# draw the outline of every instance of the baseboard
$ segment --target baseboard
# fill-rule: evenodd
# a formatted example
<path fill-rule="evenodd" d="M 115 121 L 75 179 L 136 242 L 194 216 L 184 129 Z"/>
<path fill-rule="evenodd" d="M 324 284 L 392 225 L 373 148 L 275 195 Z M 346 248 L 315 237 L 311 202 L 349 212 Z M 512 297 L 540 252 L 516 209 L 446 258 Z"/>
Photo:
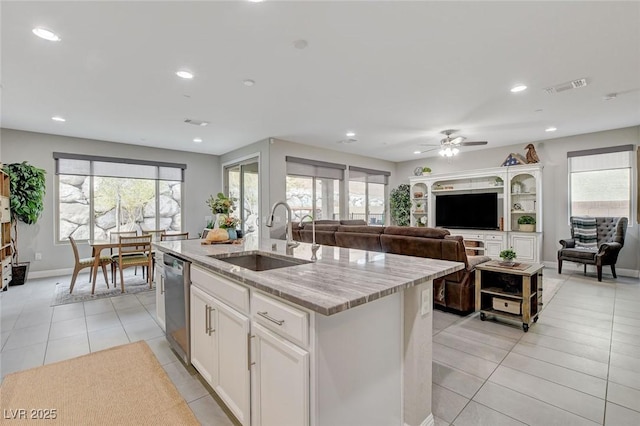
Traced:
<path fill-rule="evenodd" d="M 37 271 L 30 271 L 28 278 L 33 279 L 53 277 L 57 276 L 70 275 L 73 273 L 74 268 L 66 268 L 64 269 L 49 270 Z M 88 268 L 87 271 L 88 273 Z"/>
<path fill-rule="evenodd" d="M 640 271 L 631 269 L 620 268 L 616 268 L 616 274 L 619 276 L 634 278 L 640 278 Z M 565 261 L 563 264 L 563 270 L 568 272 L 570 271 L 583 272 L 583 264 Z M 545 267 L 550 268 L 557 270 L 557 262 L 549 261 L 542 262 Z M 611 274 L 610 269 L 607 265 L 603 269 L 603 275 L 606 276 Z M 595 274 L 595 265 L 587 265 L 587 271 L 590 271 Z"/>
<path fill-rule="evenodd" d="M 423 420 L 419 426 L 435 426 L 435 422 L 433 414 L 432 413 L 424 420 Z M 406 423 L 404 423 L 404 426 L 411 426 Z"/>

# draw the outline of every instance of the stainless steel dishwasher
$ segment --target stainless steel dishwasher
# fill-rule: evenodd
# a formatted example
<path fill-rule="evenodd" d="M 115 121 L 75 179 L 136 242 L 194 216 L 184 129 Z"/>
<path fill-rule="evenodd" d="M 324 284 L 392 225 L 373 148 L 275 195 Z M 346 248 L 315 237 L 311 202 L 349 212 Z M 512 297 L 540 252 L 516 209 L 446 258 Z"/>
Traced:
<path fill-rule="evenodd" d="M 190 287 L 191 283 L 190 276 L 190 262 L 186 261 L 165 253 L 163 259 L 165 274 L 164 288 L 166 337 L 174 350 L 184 361 L 188 366 L 190 363 Z"/>

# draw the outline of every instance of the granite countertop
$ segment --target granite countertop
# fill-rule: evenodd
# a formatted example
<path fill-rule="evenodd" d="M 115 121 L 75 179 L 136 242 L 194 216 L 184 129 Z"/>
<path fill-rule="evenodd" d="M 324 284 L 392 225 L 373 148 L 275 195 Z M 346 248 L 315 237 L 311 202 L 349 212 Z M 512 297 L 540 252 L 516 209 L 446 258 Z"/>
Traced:
<path fill-rule="evenodd" d="M 303 307 L 324 315 L 332 315 L 427 281 L 443 276 L 464 268 L 464 263 L 327 246 L 321 246 L 317 253 L 318 261 L 282 268 L 257 272 L 228 263 L 209 256 L 230 257 L 238 253 L 259 251 L 264 256 L 285 257 L 285 240 L 269 240 L 258 246 L 252 243 L 201 245 L 201 239 L 153 243 L 156 249 L 171 254 L 205 268 Z M 301 243 L 294 250 L 293 258 L 303 261 L 309 261 L 311 257 L 311 244 Z"/>

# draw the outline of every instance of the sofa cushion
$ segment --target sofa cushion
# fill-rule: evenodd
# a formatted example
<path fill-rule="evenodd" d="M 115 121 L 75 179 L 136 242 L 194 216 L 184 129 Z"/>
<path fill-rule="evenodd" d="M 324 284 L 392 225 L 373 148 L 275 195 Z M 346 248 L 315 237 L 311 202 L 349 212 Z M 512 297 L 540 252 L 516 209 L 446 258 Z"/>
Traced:
<path fill-rule="evenodd" d="M 441 228 L 417 227 L 388 226 L 384 228 L 384 234 L 416 237 L 431 238 L 442 239 L 446 235 L 450 235 L 450 232 L 448 230 Z"/>
<path fill-rule="evenodd" d="M 337 232 L 359 233 L 382 234 L 384 231 L 384 227 L 376 226 L 365 226 L 342 225 L 338 227 Z"/>
<path fill-rule="evenodd" d="M 316 232 L 321 231 L 328 232 L 326 231 L 334 232 L 337 230 L 340 225 L 338 224 L 319 224 L 317 222 L 315 226 Z M 313 225 L 310 223 L 305 223 L 304 230 L 306 230 L 310 231 L 313 229 Z"/>
<path fill-rule="evenodd" d="M 340 224 L 342 225 L 353 226 L 366 226 L 367 224 L 365 220 L 340 220 Z"/>
<path fill-rule="evenodd" d="M 467 256 L 468 263 L 467 268 L 468 271 L 472 271 L 475 267 L 476 266 L 482 263 L 490 261 L 492 259 L 488 256 L 477 255 L 473 256 Z"/>
<path fill-rule="evenodd" d="M 435 259 L 442 259 L 442 246 L 443 240 L 434 238 L 424 238 L 412 236 L 387 234 L 385 229 L 385 233 L 380 235 L 381 248 L 383 252 L 405 255 L 434 258 Z"/>
<path fill-rule="evenodd" d="M 382 251 L 380 240 L 381 231 L 379 232 L 371 232 L 371 228 L 377 228 L 379 227 L 357 226 L 341 226 L 338 231 L 335 232 L 336 245 L 341 247 L 358 249 L 378 252 Z M 360 232 L 350 228 L 360 228 Z"/>
<path fill-rule="evenodd" d="M 593 261 L 598 251 L 598 248 L 579 248 L 578 247 L 574 248 L 562 249 L 562 255 L 564 260 L 571 261 L 571 259 L 575 259 L 582 262 L 587 261 Z"/>

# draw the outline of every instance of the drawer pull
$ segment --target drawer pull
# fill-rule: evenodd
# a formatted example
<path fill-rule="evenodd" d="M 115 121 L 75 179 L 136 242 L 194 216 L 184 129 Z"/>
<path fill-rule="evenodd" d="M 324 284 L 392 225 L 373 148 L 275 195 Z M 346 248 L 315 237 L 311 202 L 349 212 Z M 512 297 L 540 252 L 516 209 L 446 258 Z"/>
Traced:
<path fill-rule="evenodd" d="M 215 312 L 215 309 L 211 306 L 207 306 L 207 313 L 209 324 L 208 335 L 211 336 L 211 333 L 216 331 L 212 324 L 212 317 L 211 315 L 214 310 Z"/>
<path fill-rule="evenodd" d="M 257 312 L 258 315 L 280 326 L 286 321 L 283 320 L 278 320 L 270 316 L 269 316 L 267 311 L 263 311 L 265 312 Z"/>

